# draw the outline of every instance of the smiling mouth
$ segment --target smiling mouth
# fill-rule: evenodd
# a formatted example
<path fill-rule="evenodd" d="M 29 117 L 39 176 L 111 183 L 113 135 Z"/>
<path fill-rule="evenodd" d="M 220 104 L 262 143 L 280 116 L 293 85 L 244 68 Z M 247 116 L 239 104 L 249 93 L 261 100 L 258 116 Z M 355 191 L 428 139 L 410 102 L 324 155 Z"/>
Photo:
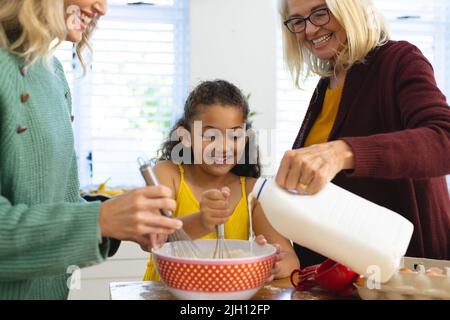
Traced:
<path fill-rule="evenodd" d="M 92 20 L 94 16 L 95 15 L 91 13 L 83 10 L 81 10 L 81 13 L 80 18 L 84 24 L 88 25 Z"/>
<path fill-rule="evenodd" d="M 311 41 L 314 45 L 315 46 L 320 46 L 326 43 L 332 38 L 333 34 L 334 33 L 330 33 L 330 34 L 322 36 L 322 37 Z"/>
<path fill-rule="evenodd" d="M 233 164 L 234 158 L 235 157 L 214 157 L 213 160 L 214 160 L 214 164 Z"/>

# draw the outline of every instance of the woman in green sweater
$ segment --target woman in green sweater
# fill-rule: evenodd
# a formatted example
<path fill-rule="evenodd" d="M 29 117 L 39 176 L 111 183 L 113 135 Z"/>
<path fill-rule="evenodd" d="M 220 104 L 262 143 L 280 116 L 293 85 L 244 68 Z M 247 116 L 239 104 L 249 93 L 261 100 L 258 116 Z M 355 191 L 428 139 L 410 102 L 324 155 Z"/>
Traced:
<path fill-rule="evenodd" d="M 107 257 L 109 249 L 109 238 L 134 241 L 147 250 L 156 244 L 156 234 L 168 234 L 181 227 L 181 221 L 168 219 L 158 215 L 159 208 L 175 210 L 175 203 L 171 198 L 170 189 L 150 187 L 132 191 L 123 196 L 104 203 L 86 203 L 80 198 L 73 135 L 71 124 L 71 98 L 68 85 L 61 65 L 52 55 L 51 44 L 54 40 L 78 43 L 78 54 L 82 50 L 99 17 L 106 13 L 106 0 L 0 0 L 0 299 L 66 299 L 68 295 L 68 272 L 74 265 L 80 268 L 99 263 Z"/>

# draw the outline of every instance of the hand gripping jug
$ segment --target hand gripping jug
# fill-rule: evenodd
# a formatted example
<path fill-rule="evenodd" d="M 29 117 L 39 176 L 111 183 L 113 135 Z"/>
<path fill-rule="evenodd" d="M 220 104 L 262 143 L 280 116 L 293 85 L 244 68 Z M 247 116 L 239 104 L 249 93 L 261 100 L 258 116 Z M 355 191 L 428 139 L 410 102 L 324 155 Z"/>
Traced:
<path fill-rule="evenodd" d="M 312 196 L 301 195 L 289 192 L 279 187 L 273 179 L 259 178 L 253 189 L 253 194 L 259 201 L 269 221 L 276 230 L 287 238 L 298 244 L 308 248 L 346 266 L 361 275 L 376 277 L 376 281 L 383 283 L 388 281 L 399 268 L 401 259 L 405 254 L 412 236 L 413 230 L 413 224 L 393 211 L 380 206 L 330 183 L 319 194 Z"/>

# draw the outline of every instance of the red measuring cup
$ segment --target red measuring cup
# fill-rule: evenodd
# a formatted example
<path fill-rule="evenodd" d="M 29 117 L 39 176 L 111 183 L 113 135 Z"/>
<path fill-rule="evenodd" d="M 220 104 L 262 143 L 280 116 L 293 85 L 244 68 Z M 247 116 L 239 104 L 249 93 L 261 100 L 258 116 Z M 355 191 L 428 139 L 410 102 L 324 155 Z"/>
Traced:
<path fill-rule="evenodd" d="M 305 291 L 317 286 L 319 286 L 327 290 L 335 293 L 342 297 L 347 297 L 353 292 L 354 288 L 353 283 L 358 279 L 359 275 L 350 269 L 330 259 L 318 265 L 311 266 L 303 269 L 297 269 L 292 272 L 290 277 L 292 285 L 299 291 Z M 298 278 L 296 281 L 295 278 L 298 274 Z"/>

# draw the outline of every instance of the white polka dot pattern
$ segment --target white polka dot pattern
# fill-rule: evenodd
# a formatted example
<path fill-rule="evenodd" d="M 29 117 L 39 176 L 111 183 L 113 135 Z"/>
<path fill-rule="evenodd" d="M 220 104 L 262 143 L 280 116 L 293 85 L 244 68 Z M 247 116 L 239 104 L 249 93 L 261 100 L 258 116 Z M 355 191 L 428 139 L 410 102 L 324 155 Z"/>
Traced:
<path fill-rule="evenodd" d="M 219 264 L 210 264 L 198 262 L 194 264 L 190 264 L 169 260 L 159 257 L 155 259 L 156 266 L 163 282 L 168 286 L 176 289 L 192 291 L 215 292 L 228 292 L 249 290 L 261 287 L 270 274 L 275 262 L 275 256 L 270 256 L 255 262 L 250 262 L 235 264 L 230 262 Z"/>

